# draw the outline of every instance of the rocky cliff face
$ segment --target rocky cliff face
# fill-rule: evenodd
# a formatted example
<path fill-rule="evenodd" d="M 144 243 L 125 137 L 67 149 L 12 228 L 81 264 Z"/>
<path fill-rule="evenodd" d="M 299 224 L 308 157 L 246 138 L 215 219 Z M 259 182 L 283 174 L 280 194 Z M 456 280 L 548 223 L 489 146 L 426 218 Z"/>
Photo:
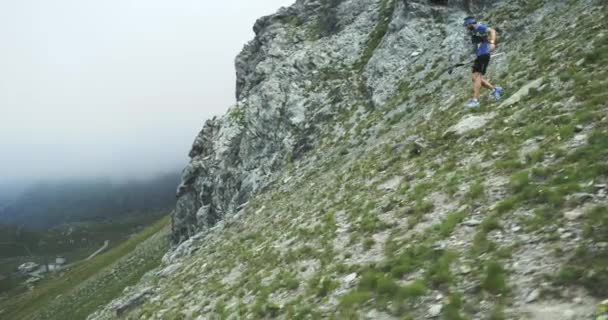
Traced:
<path fill-rule="evenodd" d="M 273 174 L 321 143 L 335 142 L 344 130 L 335 126 L 337 117 L 345 111 L 360 107 L 363 111 L 384 105 L 394 93 L 400 83 L 415 73 L 421 78 L 425 76 L 425 69 L 430 69 L 433 58 L 455 59 L 462 54 L 463 38 L 460 23 L 467 7 L 481 8 L 493 1 L 381 1 L 351 0 L 300 1 L 276 14 L 259 19 L 254 27 L 256 38 L 248 44 L 236 59 L 237 77 L 237 103 L 225 116 L 207 121 L 194 143 L 190 153 L 191 161 L 184 171 L 178 194 L 179 201 L 173 217 L 174 242 L 181 242 L 199 231 L 214 225 L 225 216 L 234 213 L 256 192 L 272 181 Z"/>
<path fill-rule="evenodd" d="M 96 319 L 114 318 L 119 305 L 121 315 L 139 319 L 274 318 L 289 319 L 424 319 L 584 319 L 590 316 L 598 300 L 608 296 L 608 241 L 607 198 L 608 166 L 607 73 L 608 54 L 607 11 L 604 1 L 423 1 L 303 0 L 255 23 L 256 38 L 247 45 L 236 61 L 238 79 L 237 102 L 225 116 L 208 121 L 194 143 L 178 192 L 179 200 L 173 216 L 173 240 L 180 245 L 165 256 L 163 268 L 144 277 L 140 285 L 125 291 L 125 295 L 89 318 Z M 444 71 L 452 64 L 470 58 L 470 48 L 460 21 L 470 13 L 502 29 L 500 49 L 504 54 L 492 60 L 489 77 L 507 90 L 507 98 L 496 104 L 484 96 L 481 109 L 466 110 L 461 106 L 470 96 L 470 69 L 464 68 L 451 75 Z"/>

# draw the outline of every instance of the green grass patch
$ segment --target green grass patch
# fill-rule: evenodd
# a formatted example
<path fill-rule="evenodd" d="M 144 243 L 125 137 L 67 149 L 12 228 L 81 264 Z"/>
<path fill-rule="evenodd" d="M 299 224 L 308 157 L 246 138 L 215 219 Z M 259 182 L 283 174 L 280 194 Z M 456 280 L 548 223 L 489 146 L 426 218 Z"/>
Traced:
<path fill-rule="evenodd" d="M 506 272 L 502 266 L 499 262 L 495 260 L 490 260 L 486 265 L 484 272 L 484 277 L 481 284 L 482 289 L 490 293 L 495 294 L 503 294 L 507 292 L 507 286 L 506 281 L 507 277 Z"/>
<path fill-rule="evenodd" d="M 59 296 L 67 296 L 77 293 L 76 289 L 87 280 L 105 271 L 120 259 L 127 256 L 135 250 L 137 246 L 169 225 L 170 217 L 165 217 L 114 248 L 88 261 L 79 262 L 69 269 L 63 276 L 51 278 L 40 285 L 34 290 L 1 304 L 0 309 L 4 309 L 7 319 L 32 319 L 37 318 L 40 312 L 60 313 L 62 319 L 84 319 L 101 305 L 106 304 L 119 295 L 125 287 L 136 283 L 144 273 L 159 265 L 162 256 L 168 247 L 168 239 L 164 239 L 165 244 L 159 248 L 157 256 L 145 260 L 138 264 L 134 270 L 130 270 L 128 276 L 124 276 L 121 281 L 110 281 L 95 289 L 95 294 L 89 299 L 70 304 L 70 308 L 64 308 L 60 310 L 52 309 L 54 300 Z"/>

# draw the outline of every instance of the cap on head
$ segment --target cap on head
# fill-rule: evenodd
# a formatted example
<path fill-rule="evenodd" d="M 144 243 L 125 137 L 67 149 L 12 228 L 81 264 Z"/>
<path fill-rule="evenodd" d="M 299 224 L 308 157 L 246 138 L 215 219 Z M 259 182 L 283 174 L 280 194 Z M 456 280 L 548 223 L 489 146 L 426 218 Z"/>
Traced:
<path fill-rule="evenodd" d="M 464 19 L 464 24 L 462 25 L 467 26 L 477 23 L 476 22 L 476 21 L 474 17 L 473 16 L 469 16 L 465 18 Z"/>

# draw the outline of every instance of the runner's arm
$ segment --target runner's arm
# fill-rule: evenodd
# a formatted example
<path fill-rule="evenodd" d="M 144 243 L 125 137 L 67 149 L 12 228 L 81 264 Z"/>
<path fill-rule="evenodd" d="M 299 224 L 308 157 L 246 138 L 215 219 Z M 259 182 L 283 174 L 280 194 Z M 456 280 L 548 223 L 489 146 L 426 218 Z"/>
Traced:
<path fill-rule="evenodd" d="M 496 36 L 497 34 L 495 29 L 493 28 L 488 28 L 488 34 L 489 32 L 488 41 L 491 44 L 496 44 Z"/>
<path fill-rule="evenodd" d="M 496 45 L 497 33 L 495 29 L 493 28 L 488 28 L 488 38 L 489 48 L 490 52 L 494 52 L 496 49 Z"/>

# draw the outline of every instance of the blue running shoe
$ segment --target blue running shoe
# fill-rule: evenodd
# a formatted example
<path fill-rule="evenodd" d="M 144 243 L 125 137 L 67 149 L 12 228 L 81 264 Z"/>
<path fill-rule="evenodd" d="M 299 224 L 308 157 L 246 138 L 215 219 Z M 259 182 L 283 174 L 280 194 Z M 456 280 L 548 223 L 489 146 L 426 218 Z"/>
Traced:
<path fill-rule="evenodd" d="M 495 87 L 495 88 L 492 92 L 492 96 L 494 97 L 495 101 L 499 101 L 501 96 L 502 90 L 502 88 L 500 87 Z"/>
<path fill-rule="evenodd" d="M 464 106 L 467 108 L 479 107 L 480 105 L 479 101 L 476 99 L 471 99 L 471 100 L 467 102 Z"/>

